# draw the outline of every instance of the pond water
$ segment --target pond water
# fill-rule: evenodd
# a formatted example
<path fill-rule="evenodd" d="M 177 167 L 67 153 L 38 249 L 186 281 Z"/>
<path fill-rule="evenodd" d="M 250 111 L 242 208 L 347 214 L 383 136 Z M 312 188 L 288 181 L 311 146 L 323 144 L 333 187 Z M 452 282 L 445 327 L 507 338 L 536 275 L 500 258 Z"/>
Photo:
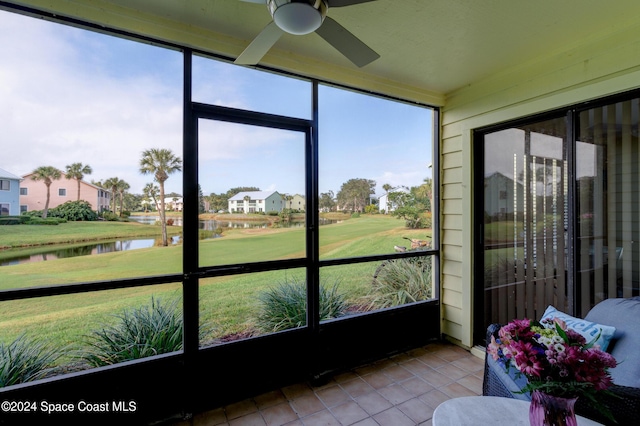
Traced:
<path fill-rule="evenodd" d="M 14 249 L 3 251 L 0 261 L 0 266 L 14 265 L 25 263 L 47 261 L 58 259 L 122 251 L 148 248 L 160 243 L 160 239 L 148 238 L 142 239 L 120 240 L 88 244 L 84 245 L 65 245 L 45 246 L 37 253 L 32 253 L 33 249 L 29 249 L 32 254 L 19 254 L 27 249 Z M 170 243 L 175 244 L 179 242 L 181 236 L 172 236 Z"/>
<path fill-rule="evenodd" d="M 65 258 L 139 249 L 152 247 L 160 243 L 160 239 L 148 238 L 140 238 L 142 239 L 121 240 L 87 244 L 83 245 L 66 245 L 44 246 L 34 254 L 33 249 L 29 249 L 31 254 L 23 254 L 26 249 L 14 249 L 2 251 L 0 262 L 0 266 L 14 265 L 25 263 L 46 261 Z M 212 231 L 221 228 L 266 228 L 273 225 L 267 222 L 239 222 L 208 220 L 200 220 L 200 229 Z M 148 215 L 150 216 L 131 216 L 131 220 L 147 224 L 153 224 L 159 220 L 158 216 Z M 292 222 L 284 224 L 278 224 L 275 226 L 290 227 L 303 227 L 305 222 Z M 174 218 L 174 226 L 182 226 L 182 218 L 178 217 Z M 180 240 L 180 236 L 172 236 L 170 244 L 177 244 Z M 324 225 L 337 222 L 325 220 L 319 224 Z"/>

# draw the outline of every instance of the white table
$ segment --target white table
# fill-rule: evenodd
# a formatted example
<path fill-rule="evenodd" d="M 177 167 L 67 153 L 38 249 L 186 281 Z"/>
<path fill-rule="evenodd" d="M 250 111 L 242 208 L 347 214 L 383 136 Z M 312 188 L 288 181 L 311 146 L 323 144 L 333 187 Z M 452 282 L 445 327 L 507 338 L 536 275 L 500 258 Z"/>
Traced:
<path fill-rule="evenodd" d="M 433 413 L 432 426 L 466 426 L 491 425 L 529 426 L 529 410 L 530 402 L 516 399 L 490 396 L 472 396 L 450 399 L 440 404 Z M 580 416 L 576 416 L 579 426 L 596 426 L 602 424 Z"/>

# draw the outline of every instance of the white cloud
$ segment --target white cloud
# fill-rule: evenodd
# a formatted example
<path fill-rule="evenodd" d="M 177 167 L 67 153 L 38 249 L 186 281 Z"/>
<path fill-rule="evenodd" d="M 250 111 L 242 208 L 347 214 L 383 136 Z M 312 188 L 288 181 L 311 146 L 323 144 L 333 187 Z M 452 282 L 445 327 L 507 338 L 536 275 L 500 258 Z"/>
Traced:
<path fill-rule="evenodd" d="M 4 148 L 0 166 L 18 175 L 25 174 L 40 166 L 50 165 L 64 170 L 65 166 L 74 162 L 89 164 L 94 171 L 86 180 L 103 180 L 115 175 L 131 184 L 131 192 L 139 192 L 150 178 L 139 173 L 138 167 L 141 151 L 150 148 L 170 148 L 177 155 L 182 156 L 182 111 L 181 86 L 166 88 L 158 78 L 138 75 L 119 76 L 99 67 L 99 54 L 109 49 L 108 38 L 71 28 L 0 11 L 0 56 L 4 62 L 0 72 L 0 116 L 2 120 L 0 144 Z M 79 51 L 77 46 L 91 46 L 94 51 Z M 175 182 L 177 189 L 181 193 L 181 182 Z M 141 49 L 158 49 L 140 44 Z M 121 57 L 119 61 L 126 62 L 129 58 Z"/>

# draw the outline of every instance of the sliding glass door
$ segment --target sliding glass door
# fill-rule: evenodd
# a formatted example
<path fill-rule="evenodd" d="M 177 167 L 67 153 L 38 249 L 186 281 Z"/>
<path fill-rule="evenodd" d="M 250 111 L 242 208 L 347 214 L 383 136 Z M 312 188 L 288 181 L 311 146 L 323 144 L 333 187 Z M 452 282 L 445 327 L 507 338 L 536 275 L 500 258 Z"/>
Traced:
<path fill-rule="evenodd" d="M 539 317 L 549 303 L 567 308 L 566 234 L 567 196 L 566 124 L 564 118 L 557 118 L 530 125 L 507 128 L 486 134 L 484 140 L 484 227 L 483 249 L 484 261 L 484 323 L 505 322 L 516 317 Z"/>
<path fill-rule="evenodd" d="M 548 305 L 582 317 L 597 303 L 607 298 L 637 296 L 640 292 L 640 250 L 635 240 L 640 228 L 640 173 L 637 166 L 640 161 L 639 126 L 640 101 L 636 93 L 560 111 L 543 119 L 534 119 L 477 132 L 481 156 L 477 164 L 477 181 L 484 181 L 483 189 L 477 188 L 475 200 L 479 223 L 476 280 L 476 341 L 484 339 L 483 332 L 490 323 L 505 323 L 515 318 L 540 318 Z"/>

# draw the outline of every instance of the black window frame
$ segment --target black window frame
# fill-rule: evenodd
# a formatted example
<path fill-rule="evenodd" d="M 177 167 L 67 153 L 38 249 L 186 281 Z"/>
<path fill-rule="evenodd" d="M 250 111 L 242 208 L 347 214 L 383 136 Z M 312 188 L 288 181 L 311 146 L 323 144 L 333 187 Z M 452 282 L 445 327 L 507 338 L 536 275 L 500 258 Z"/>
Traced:
<path fill-rule="evenodd" d="M 567 136 L 566 157 L 568 166 L 567 215 L 568 219 L 567 232 L 567 251 L 566 255 L 567 289 L 569 299 L 568 314 L 578 317 L 583 317 L 586 313 L 581 311 L 575 301 L 579 300 L 581 289 L 576 283 L 578 268 L 575 261 L 577 245 L 576 216 L 575 212 L 577 187 L 576 176 L 576 141 L 580 113 L 595 108 L 640 98 L 640 88 L 617 94 L 586 101 L 540 113 L 478 128 L 473 130 L 474 170 L 474 182 L 484 182 L 484 136 L 490 133 L 514 127 L 529 125 L 539 122 L 553 119 L 564 118 L 566 122 Z M 473 339 L 474 345 L 485 346 L 487 328 L 483 322 L 484 310 L 484 251 L 483 247 L 484 235 L 484 185 L 474 185 L 473 202 L 475 215 L 474 219 L 475 227 L 473 235 L 474 258 L 473 281 Z"/>
<path fill-rule="evenodd" d="M 94 392 L 114 398 L 138 398 L 140 404 L 153 404 L 153 414 L 140 410 L 143 419 L 175 413 L 177 406 L 183 412 L 194 412 L 227 401 L 232 401 L 261 389 L 312 376 L 316 379 L 333 369 L 420 345 L 440 337 L 440 290 L 439 173 L 433 174 L 432 243 L 429 251 L 394 253 L 348 258 L 320 260 L 318 250 L 318 127 L 318 85 L 322 84 L 431 109 L 433 118 L 432 134 L 433 170 L 439 170 L 440 111 L 438 107 L 414 102 L 296 75 L 267 67 L 257 66 L 261 70 L 310 81 L 312 86 L 312 119 L 301 119 L 203 104 L 191 101 L 193 53 L 214 59 L 231 62 L 229 58 L 167 42 L 31 8 L 0 1 L 0 9 L 46 19 L 61 24 L 69 25 L 180 51 L 184 58 L 183 105 L 183 172 L 184 228 L 183 269 L 180 273 L 102 281 L 0 290 L 0 302 L 182 282 L 184 338 L 183 350 L 175 353 L 54 377 L 15 387 L 0 388 L 2 398 L 47 398 L 52 390 L 70 400 L 74 398 L 91 399 Z M 305 258 L 229 265 L 222 268 L 198 266 L 198 226 L 197 217 L 199 208 L 196 133 L 199 118 L 243 122 L 247 124 L 277 127 L 306 132 L 305 164 L 306 170 L 305 188 L 307 220 Z M 200 348 L 198 336 L 199 319 L 198 286 L 201 278 L 301 267 L 307 270 L 308 299 L 307 326 L 301 329 L 287 330 L 265 338 L 259 337 L 209 348 Z M 431 257 L 435 258 L 433 274 L 433 299 L 336 320 L 321 324 L 319 320 L 319 274 L 322 267 L 412 257 Z M 229 383 L 239 381 L 238 388 L 228 387 L 215 391 L 213 397 L 198 394 L 197 387 L 187 385 L 207 376 L 201 369 L 205 360 L 225 358 L 241 361 L 255 352 L 249 348 L 281 348 L 302 351 L 302 360 L 296 363 L 276 355 L 265 355 L 264 363 L 284 364 L 270 372 L 266 364 L 256 363 L 259 372 L 247 368 L 246 374 L 251 386 L 234 375 Z M 124 391 L 115 382 L 126 382 L 131 380 L 145 380 L 150 386 Z M 185 391 L 175 401 L 167 399 L 167 388 Z M 158 368 L 165 368 L 166 380 L 156 378 Z M 222 372 L 213 370 L 214 377 L 219 378 L 234 372 Z"/>

